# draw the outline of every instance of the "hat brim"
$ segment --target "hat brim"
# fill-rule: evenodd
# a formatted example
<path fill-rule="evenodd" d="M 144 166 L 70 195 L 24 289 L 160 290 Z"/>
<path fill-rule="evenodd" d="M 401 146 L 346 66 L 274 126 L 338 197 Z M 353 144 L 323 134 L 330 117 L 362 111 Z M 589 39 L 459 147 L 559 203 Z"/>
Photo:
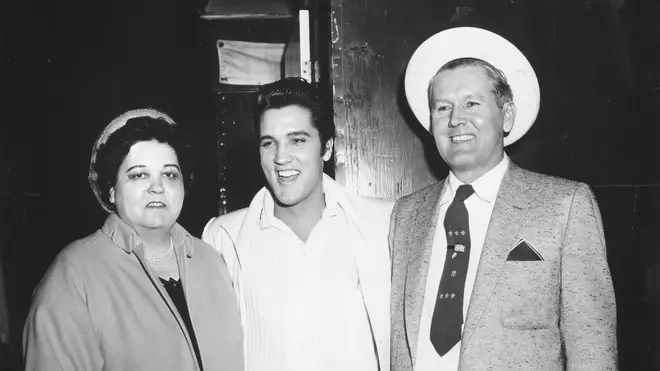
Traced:
<path fill-rule="evenodd" d="M 88 176 L 88 180 L 91 188 L 99 204 L 108 212 L 112 212 L 111 205 L 109 205 L 103 200 L 101 190 L 98 183 L 98 174 L 96 170 L 96 160 L 98 152 L 101 146 L 106 143 L 111 135 L 126 124 L 128 120 L 140 117 L 149 117 L 157 119 L 163 119 L 171 125 L 175 125 L 176 124 L 171 117 L 164 113 L 154 109 L 147 108 L 128 111 L 112 120 L 112 122 L 106 126 L 97 139 L 92 150 Z"/>
<path fill-rule="evenodd" d="M 484 60 L 502 71 L 505 75 L 513 93 L 516 110 L 516 116 L 512 130 L 504 139 L 504 146 L 512 144 L 523 136 L 533 124 L 537 116 L 540 105 L 540 91 L 537 77 L 531 65 L 522 52 L 506 39 L 494 33 L 483 29 L 471 27 L 458 27 L 439 32 L 422 43 L 414 53 L 407 66 L 405 77 L 405 93 L 410 107 L 418 120 L 426 130 L 430 130 L 430 116 L 428 96 L 428 87 L 431 80 L 442 66 L 455 59 L 469 57 Z"/>

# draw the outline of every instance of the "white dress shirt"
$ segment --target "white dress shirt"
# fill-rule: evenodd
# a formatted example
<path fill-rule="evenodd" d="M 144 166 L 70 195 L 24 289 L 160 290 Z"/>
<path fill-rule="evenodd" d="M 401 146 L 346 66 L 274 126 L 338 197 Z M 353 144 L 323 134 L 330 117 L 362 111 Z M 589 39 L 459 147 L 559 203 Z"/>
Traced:
<path fill-rule="evenodd" d="M 440 207 L 437 226 L 430 261 L 422 310 L 416 358 L 414 367 L 415 371 L 433 371 L 442 370 L 447 371 L 458 370 L 461 343 L 460 341 L 446 354 L 442 357 L 438 354 L 430 340 L 430 329 L 440 282 L 445 262 L 447 245 L 444 223 L 445 214 L 454 197 L 456 191 L 460 185 L 464 184 L 450 171 L 447 184 L 440 200 Z M 492 169 L 471 184 L 475 193 L 464 202 L 469 214 L 470 246 L 470 256 L 465 286 L 463 306 L 463 317 L 465 321 L 484 241 L 497 195 L 501 182 L 508 168 L 510 160 L 505 153 L 503 160 Z"/>
<path fill-rule="evenodd" d="M 243 298 L 245 305 L 246 371 L 340 370 L 377 371 L 378 364 L 368 318 L 360 287 L 355 260 L 355 243 L 346 232 L 348 221 L 340 204 L 326 192 L 326 208 L 320 220 L 304 243 L 287 225 L 273 216 L 273 199 L 268 191 L 264 197 L 263 208 L 259 222 L 258 236 L 253 236 L 255 242 L 242 255 Z"/>

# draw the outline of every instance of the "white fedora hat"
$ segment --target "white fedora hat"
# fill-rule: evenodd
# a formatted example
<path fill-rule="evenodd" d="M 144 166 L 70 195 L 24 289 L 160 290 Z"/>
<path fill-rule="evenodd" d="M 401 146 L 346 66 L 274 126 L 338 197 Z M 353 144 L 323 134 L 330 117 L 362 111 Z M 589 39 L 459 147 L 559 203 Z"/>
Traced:
<path fill-rule="evenodd" d="M 410 60 L 406 70 L 405 79 L 405 92 L 410 107 L 419 121 L 426 129 L 430 131 L 430 117 L 428 97 L 428 87 L 431 80 L 443 65 L 455 59 L 469 57 L 484 60 L 503 72 L 513 92 L 516 115 L 513 129 L 504 139 L 504 146 L 512 144 L 523 136 L 533 124 L 537 116 L 540 104 L 540 90 L 536 75 L 531 65 L 519 49 L 507 40 L 496 34 L 483 29 L 471 27 L 460 27 L 446 30 L 433 35 L 421 44 L 414 53 Z"/>

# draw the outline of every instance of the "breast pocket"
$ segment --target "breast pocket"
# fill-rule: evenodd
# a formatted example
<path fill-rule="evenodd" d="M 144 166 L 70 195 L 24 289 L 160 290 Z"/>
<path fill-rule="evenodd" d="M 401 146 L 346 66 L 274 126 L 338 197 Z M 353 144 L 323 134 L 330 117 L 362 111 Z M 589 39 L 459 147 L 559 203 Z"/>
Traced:
<path fill-rule="evenodd" d="M 509 329 L 540 329 L 554 327 L 558 321 L 559 303 L 559 263 L 554 261 L 507 261 L 504 265 L 502 276 L 500 277 L 498 294 L 500 306 L 500 318 L 502 326 Z"/>

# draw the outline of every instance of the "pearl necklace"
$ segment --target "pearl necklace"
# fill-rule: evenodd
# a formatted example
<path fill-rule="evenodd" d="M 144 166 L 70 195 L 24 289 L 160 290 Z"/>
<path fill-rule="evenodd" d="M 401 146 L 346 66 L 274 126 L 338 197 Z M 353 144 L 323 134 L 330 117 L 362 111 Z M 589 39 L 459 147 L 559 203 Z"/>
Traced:
<path fill-rule="evenodd" d="M 146 260 L 152 265 L 156 265 L 156 266 L 165 264 L 166 263 L 170 260 L 172 256 L 174 251 L 173 247 L 173 243 L 171 239 L 170 240 L 170 247 L 169 249 L 164 255 L 160 256 L 145 256 Z"/>

